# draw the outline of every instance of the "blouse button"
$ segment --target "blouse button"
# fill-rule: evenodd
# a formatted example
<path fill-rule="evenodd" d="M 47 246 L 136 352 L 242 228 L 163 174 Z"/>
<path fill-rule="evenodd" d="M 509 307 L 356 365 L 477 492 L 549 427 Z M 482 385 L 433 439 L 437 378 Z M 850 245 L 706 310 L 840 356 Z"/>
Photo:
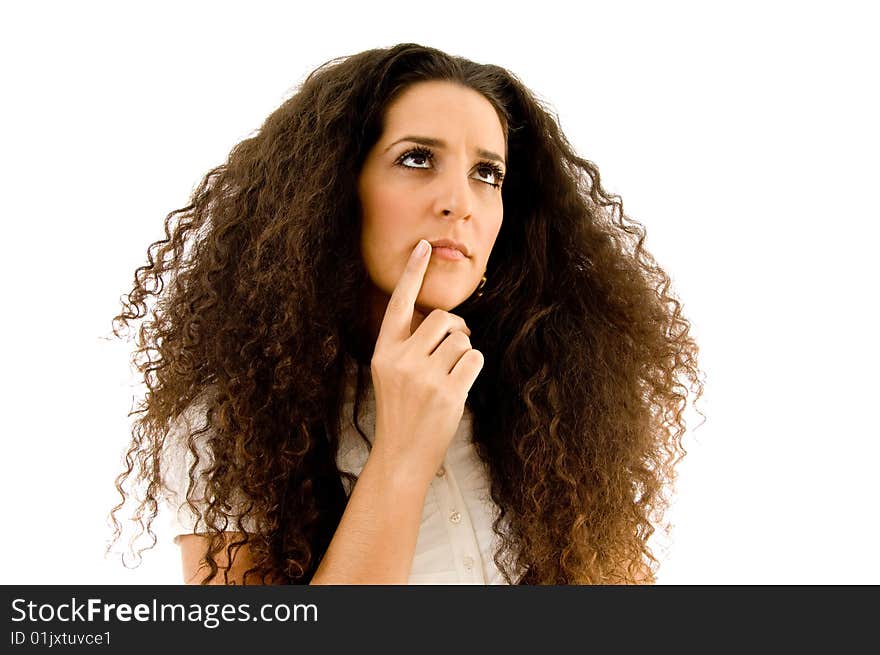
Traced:
<path fill-rule="evenodd" d="M 474 562 L 473 558 L 469 556 L 465 556 L 463 559 L 464 566 L 467 571 L 468 571 L 472 570 Z"/>
<path fill-rule="evenodd" d="M 454 511 L 450 514 L 449 519 L 451 522 L 456 524 L 460 522 L 461 518 L 461 514 L 457 511 Z"/>
<path fill-rule="evenodd" d="M 444 467 L 442 465 L 436 473 L 436 477 L 442 477 L 444 476 L 446 472 Z"/>

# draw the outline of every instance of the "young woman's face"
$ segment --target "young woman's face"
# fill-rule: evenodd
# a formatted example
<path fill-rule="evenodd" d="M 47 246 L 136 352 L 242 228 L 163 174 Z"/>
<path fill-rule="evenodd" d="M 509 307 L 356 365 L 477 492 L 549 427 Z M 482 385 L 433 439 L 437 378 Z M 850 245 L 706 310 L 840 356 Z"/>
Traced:
<path fill-rule="evenodd" d="M 499 185 L 506 168 L 504 131 L 493 106 L 479 92 L 444 80 L 412 84 L 386 110 L 383 134 L 368 154 L 358 180 L 358 188 L 362 211 L 361 251 L 372 282 L 387 302 L 415 245 L 422 239 L 430 241 L 447 238 L 463 243 L 469 256 L 459 260 L 444 259 L 438 250 L 433 251 L 415 307 L 425 315 L 435 307 L 448 311 L 467 299 L 479 285 L 502 222 L 503 210 L 501 189 Z M 434 140 L 430 145 L 418 141 Z"/>

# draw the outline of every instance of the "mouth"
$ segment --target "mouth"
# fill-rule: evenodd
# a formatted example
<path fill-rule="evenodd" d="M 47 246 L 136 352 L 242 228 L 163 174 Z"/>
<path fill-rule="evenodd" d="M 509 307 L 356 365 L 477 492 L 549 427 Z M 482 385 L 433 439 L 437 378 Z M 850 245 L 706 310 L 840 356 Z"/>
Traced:
<path fill-rule="evenodd" d="M 440 249 L 453 249 L 458 251 L 466 258 L 470 258 L 470 251 L 466 244 L 457 240 L 449 238 L 432 239 L 430 242 L 432 246 L 435 250 Z"/>
<path fill-rule="evenodd" d="M 446 246 L 439 246 L 437 247 L 433 247 L 432 252 L 432 259 L 437 258 L 450 261 L 463 261 L 468 259 L 468 257 L 458 249 Z"/>

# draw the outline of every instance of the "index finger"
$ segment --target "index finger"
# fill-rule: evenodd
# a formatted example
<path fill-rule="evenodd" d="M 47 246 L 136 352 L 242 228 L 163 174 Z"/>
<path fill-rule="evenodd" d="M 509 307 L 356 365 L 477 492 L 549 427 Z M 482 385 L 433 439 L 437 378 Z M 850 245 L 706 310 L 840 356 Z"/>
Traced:
<path fill-rule="evenodd" d="M 411 254 L 404 270 L 393 291 L 385 312 L 377 340 L 377 344 L 386 339 L 392 339 L 396 341 L 403 341 L 411 336 L 410 328 L 416 300 L 421 288 L 430 257 L 431 249 L 431 244 L 422 238 Z"/>

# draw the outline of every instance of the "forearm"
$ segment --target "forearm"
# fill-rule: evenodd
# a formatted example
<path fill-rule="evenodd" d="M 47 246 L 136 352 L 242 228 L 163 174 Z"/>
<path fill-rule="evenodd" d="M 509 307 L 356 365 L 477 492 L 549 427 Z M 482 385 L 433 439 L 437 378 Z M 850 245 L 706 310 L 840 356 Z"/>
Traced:
<path fill-rule="evenodd" d="M 412 476 L 410 468 L 392 460 L 374 447 L 353 489 L 345 511 L 326 552 L 310 584 L 407 584 L 417 540 L 426 493 L 430 482 Z"/>

